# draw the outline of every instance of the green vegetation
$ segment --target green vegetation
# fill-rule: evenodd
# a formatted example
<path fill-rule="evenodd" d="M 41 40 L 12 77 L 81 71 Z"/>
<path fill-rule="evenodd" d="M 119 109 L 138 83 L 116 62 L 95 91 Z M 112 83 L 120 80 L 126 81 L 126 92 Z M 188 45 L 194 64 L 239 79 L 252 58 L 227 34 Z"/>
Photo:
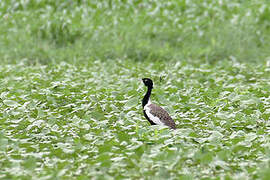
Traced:
<path fill-rule="evenodd" d="M 163 2 L 157 0 L 149 1 L 119 1 L 21 0 L 0 1 L 0 121 L 0 179 L 141 179 L 269 179 L 270 163 L 270 98 L 270 62 L 268 53 L 270 48 L 270 3 L 265 0 L 254 1 L 228 0 L 215 1 L 175 0 Z M 152 100 L 160 104 L 168 110 L 176 122 L 178 130 L 173 131 L 163 127 L 149 125 L 142 113 L 141 102 L 145 89 L 141 81 L 141 77 L 151 77 L 155 84 Z"/>
<path fill-rule="evenodd" d="M 265 0 L 256 1 L 224 0 L 217 1 L 177 0 L 162 2 L 155 0 L 150 2 L 144 1 L 130 1 L 126 2 L 105 0 L 87 1 L 80 0 L 76 1 L 68 0 L 42 0 L 38 1 L 30 0 L 21 1 L 12 0 L 0 2 L 0 25 L 0 54 L 4 61 L 15 62 L 25 59 L 31 63 L 36 61 L 46 64 L 50 62 L 68 61 L 72 63 L 100 59 L 104 60 L 120 58 L 143 61 L 148 60 L 154 61 L 159 60 L 182 60 L 214 62 L 226 59 L 232 56 L 242 62 L 250 61 L 255 62 L 264 60 L 268 55 L 270 47 L 270 3 Z"/>

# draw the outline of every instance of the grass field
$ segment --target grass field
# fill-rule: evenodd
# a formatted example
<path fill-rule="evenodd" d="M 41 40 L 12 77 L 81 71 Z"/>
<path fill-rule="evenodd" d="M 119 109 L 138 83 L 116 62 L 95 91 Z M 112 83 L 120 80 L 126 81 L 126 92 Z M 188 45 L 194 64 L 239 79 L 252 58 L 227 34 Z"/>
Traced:
<path fill-rule="evenodd" d="M 224 0 L 216 1 L 174 0 L 163 2 L 156 0 L 148 1 L 119 1 L 21 0 L 0 1 L 0 175 L 0 179 L 183 179 L 270 179 L 270 54 L 270 3 L 265 0 Z M 177 123 L 177 130 L 173 131 L 163 127 L 151 126 L 143 116 L 141 102 L 145 89 L 140 79 L 143 77 L 151 77 L 155 83 L 152 100 L 165 108 Z"/>

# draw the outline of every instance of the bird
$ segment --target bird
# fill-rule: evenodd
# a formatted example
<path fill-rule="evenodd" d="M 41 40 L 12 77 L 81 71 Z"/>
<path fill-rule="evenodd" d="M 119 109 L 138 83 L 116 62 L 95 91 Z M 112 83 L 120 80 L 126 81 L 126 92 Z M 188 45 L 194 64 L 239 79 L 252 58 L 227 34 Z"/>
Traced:
<path fill-rule="evenodd" d="M 147 91 L 145 95 L 142 100 L 143 111 L 145 118 L 149 121 L 151 125 L 160 125 L 167 126 L 172 129 L 176 129 L 176 126 L 174 121 L 170 116 L 166 110 L 155 104 L 151 103 L 151 102 L 150 98 L 153 87 L 153 82 L 151 79 L 147 78 L 142 78 L 142 80 L 144 84 L 147 88 Z"/>

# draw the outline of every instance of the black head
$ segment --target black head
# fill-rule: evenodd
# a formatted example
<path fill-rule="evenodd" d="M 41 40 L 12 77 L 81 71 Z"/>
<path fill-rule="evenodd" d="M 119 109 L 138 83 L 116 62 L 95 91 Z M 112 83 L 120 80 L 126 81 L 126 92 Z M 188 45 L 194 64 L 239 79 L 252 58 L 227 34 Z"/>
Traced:
<path fill-rule="evenodd" d="M 145 86 L 152 88 L 153 88 L 153 81 L 151 79 L 147 78 L 143 78 L 142 80 Z"/>

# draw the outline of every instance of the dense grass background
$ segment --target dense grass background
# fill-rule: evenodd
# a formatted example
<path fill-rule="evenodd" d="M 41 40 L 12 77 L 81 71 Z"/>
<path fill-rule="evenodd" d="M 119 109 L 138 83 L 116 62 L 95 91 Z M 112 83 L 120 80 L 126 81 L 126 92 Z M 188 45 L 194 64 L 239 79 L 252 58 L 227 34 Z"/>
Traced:
<path fill-rule="evenodd" d="M 214 62 L 222 60 L 227 60 L 233 57 L 242 62 L 256 62 L 265 60 L 268 56 L 270 37 L 269 29 L 270 23 L 270 15 L 269 2 L 265 0 L 255 1 L 226 0 L 218 1 L 173 0 L 165 2 L 153 1 L 148 2 L 140 1 L 81 1 L 61 0 L 57 1 L 49 0 L 35 1 L 31 0 L 11 1 L 1 1 L 0 8 L 1 17 L 0 54 L 7 62 L 16 62 L 26 58 L 28 62 L 40 62 L 44 64 L 61 61 L 78 62 L 100 59 L 104 60 L 120 58 L 143 61 L 148 60 L 154 61 L 159 60 L 181 60 Z"/>
<path fill-rule="evenodd" d="M 121 1 L 21 0 L 0 1 L 0 168 L 0 179 L 180 179 L 269 179 L 270 175 L 270 109 L 270 77 L 269 41 L 270 35 L 270 3 L 265 0 L 237 0 L 204 1 L 190 0 L 174 0 L 163 2 L 156 0 L 148 1 Z M 173 131 L 163 127 L 150 126 L 142 114 L 141 102 L 145 89 L 140 81 L 141 77 L 151 77 L 155 84 L 152 100 L 165 107 L 176 121 L 177 130 Z"/>

